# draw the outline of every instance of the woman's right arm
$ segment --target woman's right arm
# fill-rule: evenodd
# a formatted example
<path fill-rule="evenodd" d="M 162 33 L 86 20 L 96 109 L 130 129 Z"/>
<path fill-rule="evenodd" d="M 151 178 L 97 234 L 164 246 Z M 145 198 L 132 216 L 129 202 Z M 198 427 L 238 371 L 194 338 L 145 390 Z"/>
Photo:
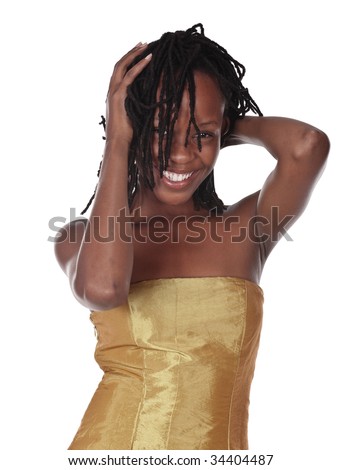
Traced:
<path fill-rule="evenodd" d="M 132 128 L 126 112 L 124 104 L 127 93 L 127 88 L 148 63 L 150 57 L 140 61 L 127 72 L 127 67 L 136 56 L 140 54 L 145 46 L 139 44 L 123 57 L 115 66 L 110 83 L 107 97 L 106 142 L 99 180 L 89 220 L 85 219 L 74 221 L 61 229 L 59 239 L 55 245 L 56 256 L 62 268 L 69 278 L 70 285 L 74 295 L 81 304 L 92 310 L 104 310 L 113 308 L 125 302 L 130 286 L 133 262 L 132 226 L 130 222 L 124 222 L 125 216 L 129 216 L 127 189 L 128 173 L 128 156 L 132 135 Z"/>

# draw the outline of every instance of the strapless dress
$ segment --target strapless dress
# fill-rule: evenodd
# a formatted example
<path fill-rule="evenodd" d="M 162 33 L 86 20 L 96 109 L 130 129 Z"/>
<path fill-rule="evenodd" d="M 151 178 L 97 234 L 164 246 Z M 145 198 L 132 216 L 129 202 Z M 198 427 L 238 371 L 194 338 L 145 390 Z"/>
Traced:
<path fill-rule="evenodd" d="M 263 291 L 256 283 L 233 277 L 202 277 L 198 278 L 175 278 L 141 281 L 131 285 L 127 303 L 111 310 L 91 312 L 91 319 L 97 331 L 97 343 L 95 358 L 104 373 L 103 377 L 87 409 L 69 449 L 99 450 L 124 449 L 151 450 L 248 449 L 248 415 L 250 388 L 254 372 L 262 321 Z"/>

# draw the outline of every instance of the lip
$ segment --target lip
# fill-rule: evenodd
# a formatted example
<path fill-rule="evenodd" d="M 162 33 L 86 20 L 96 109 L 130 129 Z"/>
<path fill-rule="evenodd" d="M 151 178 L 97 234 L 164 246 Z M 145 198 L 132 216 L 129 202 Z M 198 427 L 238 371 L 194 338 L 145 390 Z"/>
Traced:
<path fill-rule="evenodd" d="M 159 178 L 160 182 L 166 186 L 173 189 L 182 189 L 190 185 L 197 174 L 198 174 L 199 170 L 191 170 L 193 171 L 191 176 L 186 179 L 182 181 L 172 181 L 168 179 L 168 178 L 164 176 L 161 178 Z M 191 173 L 191 171 L 175 171 L 170 169 L 166 170 L 168 171 L 182 175 L 189 173 Z"/>

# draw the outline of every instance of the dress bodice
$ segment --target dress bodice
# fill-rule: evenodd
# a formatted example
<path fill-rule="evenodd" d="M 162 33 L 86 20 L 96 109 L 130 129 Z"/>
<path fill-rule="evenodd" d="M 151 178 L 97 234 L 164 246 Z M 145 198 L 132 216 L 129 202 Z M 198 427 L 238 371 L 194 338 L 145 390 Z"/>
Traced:
<path fill-rule="evenodd" d="M 260 287 L 249 281 L 231 277 L 188 278 L 157 279 L 138 282 L 131 285 L 127 303 L 111 310 L 91 312 L 91 319 L 97 331 L 97 343 L 95 358 L 104 372 L 104 376 L 90 404 L 70 449 L 248 449 L 247 430 L 250 386 L 253 377 L 262 321 L 263 294 Z"/>

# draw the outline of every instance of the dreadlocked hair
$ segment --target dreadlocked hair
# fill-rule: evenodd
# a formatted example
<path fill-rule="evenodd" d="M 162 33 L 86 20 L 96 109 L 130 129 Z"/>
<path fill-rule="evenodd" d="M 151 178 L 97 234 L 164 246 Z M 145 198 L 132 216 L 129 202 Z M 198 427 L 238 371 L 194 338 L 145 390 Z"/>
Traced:
<path fill-rule="evenodd" d="M 245 67 L 229 55 L 225 49 L 205 36 L 203 24 L 197 24 L 185 31 L 168 32 L 162 35 L 160 39 L 150 43 L 138 57 L 130 64 L 129 69 L 152 52 L 151 61 L 128 88 L 125 107 L 133 129 L 133 136 L 129 151 L 128 168 L 128 203 L 132 205 L 139 181 L 146 187 L 153 190 L 154 186 L 152 148 L 152 135 L 157 131 L 159 139 L 157 160 L 161 178 L 167 168 L 171 150 L 173 130 L 177 119 L 184 91 L 188 89 L 190 114 L 184 145 L 187 147 L 191 126 L 196 130 L 198 148 L 201 152 L 201 135 L 195 117 L 195 89 L 194 70 L 205 72 L 216 80 L 226 102 L 225 114 L 230 120 L 230 133 L 236 120 L 245 116 L 250 111 L 262 117 L 260 109 L 250 95 L 248 89 L 241 84 L 245 73 Z M 195 210 L 202 208 L 222 213 L 224 209 L 223 201 L 217 196 L 214 183 L 214 171 L 210 172 L 194 193 L 193 198 Z M 153 123 L 157 112 L 158 118 L 158 130 Z M 82 214 L 88 209 L 95 195 L 96 188 L 94 194 Z M 104 117 L 100 123 L 105 127 Z"/>

